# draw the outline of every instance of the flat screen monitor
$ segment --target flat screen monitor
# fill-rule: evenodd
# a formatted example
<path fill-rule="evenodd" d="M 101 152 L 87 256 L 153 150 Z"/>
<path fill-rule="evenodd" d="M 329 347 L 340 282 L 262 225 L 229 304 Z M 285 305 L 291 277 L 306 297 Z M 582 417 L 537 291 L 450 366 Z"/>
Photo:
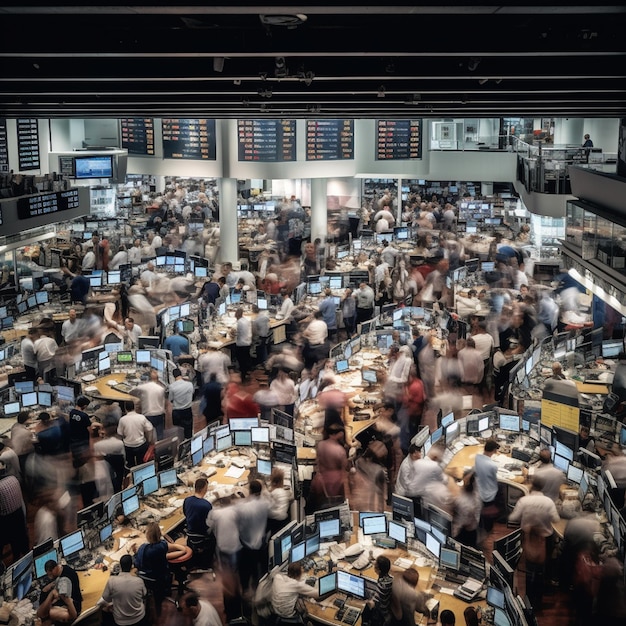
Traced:
<path fill-rule="evenodd" d="M 133 496 L 137 494 L 136 486 L 132 486 L 123 490 L 120 495 L 121 495 L 121 501 L 128 499 Z"/>
<path fill-rule="evenodd" d="M 580 484 L 583 476 L 583 472 L 582 468 L 577 467 L 571 463 L 570 463 L 568 467 L 567 474 L 567 480 L 576 484 Z"/>
<path fill-rule="evenodd" d="M 559 441 L 556 441 L 555 448 L 555 453 L 566 459 L 570 462 L 574 460 L 574 451 Z"/>
<path fill-rule="evenodd" d="M 446 415 L 442 417 L 441 424 L 441 426 L 445 428 L 446 427 L 453 422 L 454 422 L 454 412 L 451 412 Z"/>
<path fill-rule="evenodd" d="M 578 450 L 578 435 L 575 431 L 564 428 L 557 426 L 553 426 L 553 430 L 556 441 L 561 443 L 568 448 L 572 450 Z"/>
<path fill-rule="evenodd" d="M 446 445 L 451 445 L 458 437 L 460 433 L 460 422 L 454 422 L 450 424 L 445 428 L 445 435 Z"/>
<path fill-rule="evenodd" d="M 155 492 L 159 489 L 159 481 L 157 475 L 144 479 L 141 484 L 142 486 L 142 490 L 143 496 L 149 495 Z"/>
<path fill-rule="evenodd" d="M 337 589 L 337 574 L 334 572 L 321 577 L 318 580 L 318 586 L 319 595 L 321 598 L 334 593 Z"/>
<path fill-rule="evenodd" d="M 49 296 L 48 291 L 43 290 L 45 291 L 40 291 L 36 292 L 35 297 L 36 295 L 36 301 L 38 305 L 45 304 L 49 302 Z"/>
<path fill-rule="evenodd" d="M 192 436 L 190 450 L 192 454 L 202 449 L 203 440 L 202 435 L 195 435 L 193 438 Z"/>
<path fill-rule="evenodd" d="M 602 342 L 602 356 L 605 358 L 610 358 L 612 359 L 617 358 L 620 353 L 624 350 L 623 343 L 621 340 L 606 340 Z"/>
<path fill-rule="evenodd" d="M 306 547 L 304 541 L 295 545 L 293 545 L 290 552 L 289 561 L 291 563 L 300 561 L 305 558 L 306 554 Z"/>
<path fill-rule="evenodd" d="M 124 346 L 122 342 L 118 342 L 120 343 L 106 343 L 104 347 L 105 347 L 105 351 L 109 354 L 112 353 L 117 353 L 123 351 Z"/>
<path fill-rule="evenodd" d="M 118 351 L 116 355 L 117 364 L 118 363 L 122 363 L 120 364 L 128 363 L 132 363 L 133 361 L 133 353 L 130 351 Z"/>
<path fill-rule="evenodd" d="M 431 435 L 431 443 L 433 444 L 435 443 L 442 437 L 443 433 L 443 428 L 439 426 Z"/>
<path fill-rule="evenodd" d="M 215 449 L 215 439 L 213 435 L 209 435 L 204 439 L 202 447 L 203 455 L 206 455 L 205 456 L 211 452 Z"/>
<path fill-rule="evenodd" d="M 344 359 L 343 359 L 336 361 L 335 366 L 336 372 L 339 373 L 343 373 L 348 371 L 349 369 L 349 364 L 348 360 Z"/>
<path fill-rule="evenodd" d="M 159 347 L 160 342 L 160 338 L 157 336 L 139 336 L 137 341 L 137 345 L 139 349 L 155 348 L 155 349 Z"/>
<path fill-rule="evenodd" d="M 495 269 L 495 262 L 482 262 L 481 267 L 482 271 L 485 272 L 493 272 Z"/>
<path fill-rule="evenodd" d="M 31 550 L 22 558 L 11 566 L 11 580 L 13 592 L 13 599 L 20 601 L 24 598 L 31 588 L 33 580 L 33 553 Z"/>
<path fill-rule="evenodd" d="M 318 527 L 320 539 L 330 539 L 339 536 L 340 532 L 340 519 L 329 519 L 327 520 L 320 520 L 318 523 Z"/>
<path fill-rule="evenodd" d="M 411 499 L 394 493 L 392 496 L 392 501 L 391 503 L 393 519 L 397 521 L 403 520 L 404 521 L 412 522 L 414 518 L 414 505 Z"/>
<path fill-rule="evenodd" d="M 367 369 L 363 368 L 361 371 L 362 379 L 363 381 L 368 383 L 373 384 L 377 383 L 377 374 L 376 370 Z"/>
<path fill-rule="evenodd" d="M 106 358 L 98 360 L 98 372 L 101 373 L 108 371 L 111 369 L 111 362 L 110 357 L 106 357 Z"/>
<path fill-rule="evenodd" d="M 230 431 L 240 430 L 249 430 L 255 427 L 258 427 L 259 423 L 258 417 L 239 417 L 237 418 L 230 418 L 229 421 Z"/>
<path fill-rule="evenodd" d="M 34 391 L 34 381 L 30 380 L 25 381 L 15 381 L 14 386 L 16 393 L 29 393 Z"/>
<path fill-rule="evenodd" d="M 555 453 L 553 463 L 554 467 L 560 470 L 566 474 L 568 473 L 569 465 L 569 461 L 565 458 Z"/>
<path fill-rule="evenodd" d="M 251 435 L 252 443 L 256 443 L 269 444 L 270 440 L 269 435 L 269 428 L 265 427 L 255 427 L 251 429 Z"/>
<path fill-rule="evenodd" d="M 75 177 L 78 179 L 103 178 L 111 178 L 113 174 L 112 156 L 91 156 L 87 157 L 74 157 L 75 169 Z"/>
<path fill-rule="evenodd" d="M 196 266 L 194 269 L 194 273 L 195 277 L 201 278 L 205 278 L 208 277 L 208 268 L 206 267 Z"/>
<path fill-rule="evenodd" d="M 5 416 L 14 415 L 19 413 L 21 409 L 20 404 L 20 402 L 13 402 L 9 403 L 4 404 L 4 412 Z"/>
<path fill-rule="evenodd" d="M 342 570 L 337 570 L 337 589 L 351 595 L 361 599 L 365 599 L 365 579 L 361 577 Z"/>
<path fill-rule="evenodd" d="M 113 527 L 111 523 L 109 523 L 102 528 L 100 529 L 99 534 L 100 542 L 102 543 L 106 542 L 109 538 L 111 538 L 113 530 Z"/>
<path fill-rule="evenodd" d="M 170 470 L 165 470 L 159 473 L 159 479 L 160 487 L 163 488 L 169 487 L 177 485 L 178 480 L 177 473 L 175 469 L 168 469 Z"/>
<path fill-rule="evenodd" d="M 224 451 L 232 446 L 232 439 L 230 433 L 228 435 L 221 437 L 217 438 L 216 443 L 216 448 L 217 452 Z"/>
<path fill-rule="evenodd" d="M 46 576 L 45 563 L 50 560 L 59 561 L 58 553 L 56 548 L 52 548 L 38 556 L 34 558 L 35 574 L 35 578 L 38 579 L 42 578 Z"/>
<path fill-rule="evenodd" d="M 107 283 L 110 285 L 116 285 L 120 283 L 121 281 L 121 271 L 119 270 L 112 270 L 108 272 L 107 279 Z"/>
<path fill-rule="evenodd" d="M 402 544 L 406 544 L 407 534 L 407 529 L 405 525 L 391 520 L 389 520 L 388 535 L 391 539 L 393 539 L 397 542 Z"/>
<path fill-rule="evenodd" d="M 204 455 L 202 449 L 199 450 L 191 453 L 191 460 L 192 466 L 196 466 L 200 464 L 202 461 Z"/>
<path fill-rule="evenodd" d="M 139 509 L 139 500 L 137 495 L 135 495 L 130 498 L 122 502 L 122 507 L 124 516 L 129 516 L 135 512 Z"/>
<path fill-rule="evenodd" d="M 21 399 L 21 403 L 24 408 L 34 406 L 38 404 L 37 392 L 26 393 L 22 394 Z"/>
<path fill-rule="evenodd" d="M 387 525 L 386 518 L 384 515 L 368 516 L 362 520 L 362 527 L 364 535 L 369 535 L 387 532 Z"/>
<path fill-rule="evenodd" d="M 494 608 L 494 613 L 493 622 L 494 626 L 511 626 L 511 623 L 507 614 L 502 608 Z"/>
<path fill-rule="evenodd" d="M 514 432 L 520 432 L 520 417 L 517 415 L 512 415 L 500 414 L 500 428 L 507 431 Z"/>
<path fill-rule="evenodd" d="M 233 446 L 252 446 L 252 440 L 251 431 L 247 430 L 234 430 L 233 433 Z"/>
<path fill-rule="evenodd" d="M 505 603 L 504 597 L 504 593 L 498 588 L 489 586 L 487 589 L 487 595 L 486 600 L 488 605 L 501 609 L 504 609 Z"/>
<path fill-rule="evenodd" d="M 270 460 L 262 459 L 257 459 L 257 473 L 261 475 L 267 476 L 271 475 L 272 469 L 272 464 Z"/>
<path fill-rule="evenodd" d="M 622 425 L 620 430 L 619 437 L 619 443 L 621 447 L 626 447 L 626 426 Z"/>
<path fill-rule="evenodd" d="M 540 442 L 546 445 L 552 445 L 552 430 L 547 426 L 540 424 Z"/>
<path fill-rule="evenodd" d="M 138 485 L 142 483 L 145 479 L 152 477 L 156 475 L 156 466 L 154 462 L 155 461 L 151 461 L 131 468 L 132 479 L 133 481 L 133 485 Z"/>
<path fill-rule="evenodd" d="M 146 349 L 139 349 L 135 351 L 135 359 L 137 364 L 150 364 L 151 360 L 151 351 Z"/>
<path fill-rule="evenodd" d="M 66 559 L 74 554 L 78 553 L 85 548 L 84 539 L 82 529 L 77 531 L 73 532 L 60 539 L 60 545 L 63 555 Z"/>
<path fill-rule="evenodd" d="M 460 566 L 460 552 L 450 549 L 442 547 L 440 551 L 440 565 L 448 569 L 458 571 Z"/>
<path fill-rule="evenodd" d="M 102 287 L 102 275 L 89 275 L 88 278 L 90 283 L 90 287 L 93 288 L 98 288 Z"/>
<path fill-rule="evenodd" d="M 343 277 L 341 276 L 330 276 L 329 281 L 329 287 L 332 289 L 341 289 L 343 286 Z"/>
<path fill-rule="evenodd" d="M 427 531 L 426 536 L 426 548 L 435 559 L 439 561 L 440 557 L 441 545 L 435 536 Z"/>

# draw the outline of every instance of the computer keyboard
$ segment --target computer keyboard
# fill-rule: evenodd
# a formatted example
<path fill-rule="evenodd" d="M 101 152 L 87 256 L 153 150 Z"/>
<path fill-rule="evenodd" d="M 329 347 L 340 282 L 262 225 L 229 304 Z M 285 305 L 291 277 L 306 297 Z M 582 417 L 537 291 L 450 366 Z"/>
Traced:
<path fill-rule="evenodd" d="M 355 624 L 360 614 L 359 610 L 353 607 L 345 607 L 339 609 L 335 615 L 336 620 L 351 626 Z"/>
<path fill-rule="evenodd" d="M 458 574 L 455 574 L 447 571 L 444 577 L 447 582 L 451 582 L 458 585 L 462 585 L 467 579 L 467 577 L 464 577 Z"/>

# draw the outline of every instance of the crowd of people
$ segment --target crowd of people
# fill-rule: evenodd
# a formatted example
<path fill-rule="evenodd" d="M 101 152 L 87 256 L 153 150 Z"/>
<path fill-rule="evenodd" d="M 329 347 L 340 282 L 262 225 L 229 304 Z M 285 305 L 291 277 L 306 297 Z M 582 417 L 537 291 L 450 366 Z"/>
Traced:
<path fill-rule="evenodd" d="M 368 510 L 385 510 L 393 492 L 415 499 L 416 513 L 430 503 L 451 515 L 453 536 L 466 545 L 480 548 L 502 512 L 497 506 L 496 441 L 488 439 L 473 468 L 464 473 L 461 485 L 453 485 L 441 466 L 443 450 L 434 445 L 425 457 L 410 441 L 423 424 L 436 429 L 438 412 L 460 411 L 462 395 L 472 394 L 480 404 L 505 404 L 509 371 L 532 343 L 561 329 L 581 327 L 588 322 L 579 309 L 577 287 L 565 279 L 555 291 L 533 283 L 521 246 L 529 241 L 526 227 L 508 241 L 493 240 L 488 259 L 496 263 L 482 287 L 456 296 L 449 279 L 469 256 L 455 230 L 458 209 L 454 203 L 412 195 L 399 212 L 393 195 L 385 192 L 375 205 L 361 208 L 362 226 L 381 233 L 402 223 L 412 227 L 418 256 L 387 242 L 354 253 L 354 266 L 367 271 L 370 280 L 342 289 L 338 307 L 330 289 L 315 303 L 294 303 L 294 288 L 307 277 L 333 270 L 336 260 L 326 257 L 322 242 L 303 242 L 305 212 L 294 199 L 284 201 L 276 219 L 257 225 L 253 240 L 266 246 L 255 267 L 222 262 L 202 285 L 193 278 L 162 273 L 144 259 L 180 249 L 215 261 L 219 230 L 215 220 L 219 208 L 204 195 L 188 205 L 182 185 L 155 200 L 146 226 L 130 247 L 122 244 L 114 251 L 98 233 L 75 249 L 76 258 L 63 269 L 72 302 L 86 305 L 84 314 L 71 307 L 57 344 L 53 320 L 43 319 L 20 343 L 25 370 L 30 379 L 53 384 L 84 349 L 110 342 L 135 349 L 138 337 L 159 331 L 159 309 L 190 300 L 199 302 L 199 322 L 208 319 L 233 290 L 247 293 L 259 290 L 277 297 L 276 319 L 285 322 L 288 342 L 272 346 L 269 312 L 256 310 L 253 319 L 237 308 L 232 350 L 216 348 L 200 325 L 188 336 L 175 330 L 163 343 L 175 363 L 172 384 L 163 385 L 156 370 L 133 391 L 138 402 L 106 403 L 91 411 L 89 398 L 79 396 L 69 413 L 40 412 L 34 432 L 28 429 L 29 413 L 21 412 L 0 455 L 0 536 L 15 560 L 29 549 L 25 511 L 32 511 L 34 542 L 60 537 L 75 528 L 77 510 L 121 490 L 128 468 L 142 462 L 150 443 L 159 441 L 170 424 L 182 427 L 187 438 L 199 426 L 236 417 L 269 416 L 273 407 L 297 418 L 300 405 L 313 401 L 324 410 L 323 436 L 316 446 L 316 472 L 305 496 L 308 513 L 346 498 Z M 242 599 L 250 602 L 267 567 L 267 538 L 290 520 L 293 495 L 280 472 L 273 473 L 267 487 L 255 479 L 248 484 L 249 495 L 207 503 L 207 481 L 198 480 L 184 507 L 189 532 L 207 537 L 211 564 L 220 567 L 227 619 L 240 616 Z M 389 303 L 433 309 L 430 323 L 413 326 L 411 339 L 396 331 L 379 378 L 383 398 L 376 410 L 376 423 L 366 438 L 346 440 L 345 417 L 351 405 L 328 353 L 337 341 L 350 338 Z M 131 574 L 132 561 L 123 557 L 119 579 L 111 579 L 100 602 L 120 626 L 144 623 L 143 600 L 149 583 L 158 608 L 170 590 L 167 557 L 178 545 L 161 537 L 158 525 L 146 531 L 146 544 L 138 546 L 134 563 L 147 577 L 143 580 Z M 528 548 L 529 595 L 539 607 L 551 527 L 558 499 L 559 472 L 543 459 L 544 466 L 535 471 L 532 494 L 521 499 L 510 519 L 522 523 Z M 415 610 L 427 612 L 415 569 L 391 576 L 388 558 L 377 558 L 378 588 L 365 622 L 414 626 Z M 290 619 L 304 610 L 297 598 L 315 595 L 315 589 L 303 583 L 300 563 L 275 576 L 269 602 L 275 615 Z M 95 269 L 115 269 L 126 263 L 135 269 L 131 284 L 121 284 L 103 307 L 91 307 L 89 283 L 83 272 Z M 40 605 L 40 614 L 57 622 L 71 622 L 81 609 L 72 574 L 54 562 L 49 571 L 71 581 L 71 594 L 54 591 Z M 196 623 L 216 625 L 220 621 L 212 606 L 192 593 L 181 600 L 182 612 Z M 206 219 L 204 230 L 184 239 L 178 226 L 192 219 Z M 607 306 L 605 331 L 610 334 L 617 321 Z M 439 617 L 440 623 L 455 624 L 446 610 Z M 608 594 L 603 577 L 596 594 Z M 612 563 L 604 562 L 607 579 Z"/>

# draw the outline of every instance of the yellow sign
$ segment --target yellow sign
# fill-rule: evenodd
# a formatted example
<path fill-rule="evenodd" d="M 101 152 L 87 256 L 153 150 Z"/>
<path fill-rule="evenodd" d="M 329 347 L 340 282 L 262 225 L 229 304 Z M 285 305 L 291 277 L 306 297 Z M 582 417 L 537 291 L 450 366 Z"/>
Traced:
<path fill-rule="evenodd" d="M 547 426 L 551 426 L 555 425 L 564 428 L 577 432 L 579 428 L 579 408 L 560 403 L 550 400 L 542 399 L 541 406 L 541 423 Z"/>

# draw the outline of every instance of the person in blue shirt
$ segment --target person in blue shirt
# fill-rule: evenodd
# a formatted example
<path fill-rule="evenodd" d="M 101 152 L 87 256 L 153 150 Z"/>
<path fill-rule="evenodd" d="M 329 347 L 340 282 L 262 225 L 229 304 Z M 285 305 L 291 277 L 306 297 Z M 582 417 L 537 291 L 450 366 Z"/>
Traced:
<path fill-rule="evenodd" d="M 163 344 L 163 348 L 171 351 L 174 359 L 176 360 L 183 354 L 189 354 L 189 342 L 187 338 L 179 334 L 179 330 L 175 324 L 174 329 L 174 334 L 166 338 Z"/>
<path fill-rule="evenodd" d="M 318 308 L 322 315 L 322 320 L 327 324 L 329 338 L 332 339 L 337 335 L 337 321 L 336 308 L 331 290 L 328 287 L 325 291 L 325 297 L 319 304 Z"/>
<path fill-rule="evenodd" d="M 87 298 L 90 290 L 90 282 L 88 278 L 82 275 L 82 271 L 80 267 L 77 267 L 74 273 L 68 272 L 72 278 L 70 285 L 71 302 L 79 302 L 86 305 Z"/>

